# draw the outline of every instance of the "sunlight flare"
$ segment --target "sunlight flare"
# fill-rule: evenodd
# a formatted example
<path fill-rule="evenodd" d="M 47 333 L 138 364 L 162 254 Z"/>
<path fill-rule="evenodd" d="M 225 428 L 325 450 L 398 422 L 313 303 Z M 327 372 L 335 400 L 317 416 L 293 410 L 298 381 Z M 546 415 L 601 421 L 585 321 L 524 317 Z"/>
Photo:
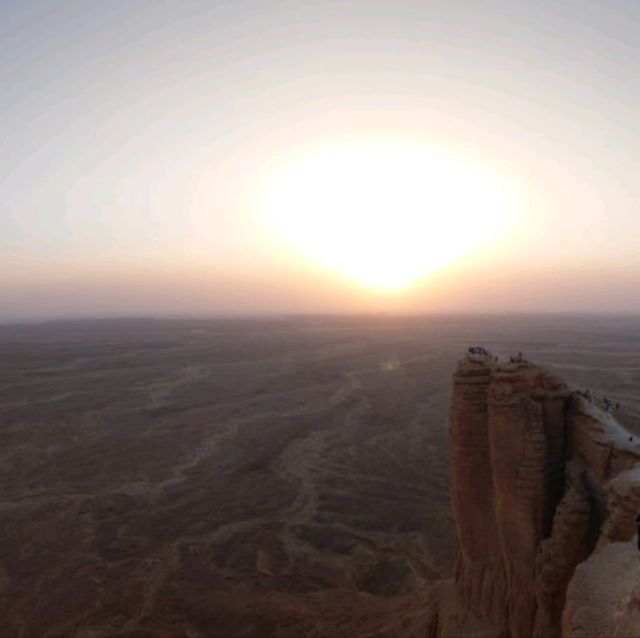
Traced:
<path fill-rule="evenodd" d="M 454 156 L 426 147 L 384 143 L 325 148 L 281 167 L 271 175 L 263 201 L 270 221 L 285 240 L 308 258 L 323 266 L 374 288 L 397 289 L 448 264 L 499 236 L 506 229 L 508 206 L 506 189 L 497 178 Z"/>

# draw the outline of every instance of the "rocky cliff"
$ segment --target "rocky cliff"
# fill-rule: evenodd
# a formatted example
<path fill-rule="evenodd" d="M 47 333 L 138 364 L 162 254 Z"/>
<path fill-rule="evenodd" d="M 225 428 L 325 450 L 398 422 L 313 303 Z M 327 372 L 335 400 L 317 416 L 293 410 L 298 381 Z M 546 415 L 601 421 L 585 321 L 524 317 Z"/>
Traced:
<path fill-rule="evenodd" d="M 430 628 L 431 637 L 551 637 L 640 636 L 640 555 L 635 547 L 635 518 L 640 508 L 640 441 L 624 430 L 613 418 L 553 375 L 524 361 L 500 364 L 488 357 L 471 355 L 461 361 L 454 376 L 450 411 L 451 495 L 458 533 L 459 557 L 454 580 L 440 583 L 434 588 Z"/>

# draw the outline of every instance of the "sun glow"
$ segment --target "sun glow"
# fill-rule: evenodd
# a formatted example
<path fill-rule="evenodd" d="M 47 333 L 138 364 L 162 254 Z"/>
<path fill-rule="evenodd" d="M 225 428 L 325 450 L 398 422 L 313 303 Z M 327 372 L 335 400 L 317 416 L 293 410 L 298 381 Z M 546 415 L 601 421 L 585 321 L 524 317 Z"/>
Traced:
<path fill-rule="evenodd" d="M 298 161 L 282 167 L 271 176 L 262 202 L 271 221 L 285 240 L 318 264 L 375 288 L 396 289 L 449 264 L 499 236 L 505 228 L 507 219 L 507 193 L 503 185 L 494 177 L 456 157 L 427 147 L 378 143 L 336 147 L 315 152 Z"/>

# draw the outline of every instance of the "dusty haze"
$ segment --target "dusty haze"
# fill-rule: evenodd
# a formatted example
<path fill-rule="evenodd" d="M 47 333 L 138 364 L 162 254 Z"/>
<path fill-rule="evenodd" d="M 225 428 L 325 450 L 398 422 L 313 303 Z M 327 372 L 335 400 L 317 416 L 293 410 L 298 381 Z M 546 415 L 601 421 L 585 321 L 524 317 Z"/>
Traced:
<path fill-rule="evenodd" d="M 109 320 L 0 326 L 0 447 L 2 454 L 0 485 L 0 623 L 11 635 L 91 635 L 95 636 L 220 635 L 424 635 L 429 585 L 452 574 L 455 543 L 448 488 L 447 416 L 451 374 L 468 345 L 481 343 L 503 358 L 519 351 L 559 373 L 570 382 L 621 403 L 620 421 L 640 433 L 640 334 L 637 318 L 577 317 L 442 317 L 321 317 L 238 320 Z"/>
<path fill-rule="evenodd" d="M 640 128 L 637 121 L 640 5 L 630 0 L 567 2 L 540 0 L 443 3 L 416 1 L 267 2 L 119 1 L 95 4 L 29 0 L 0 6 L 1 99 L 0 116 L 0 318 L 195 313 L 370 312 L 639 311 L 640 267 L 637 162 Z M 494 173 L 514 194 L 501 235 L 399 292 L 384 295 L 321 267 L 305 252 L 281 238 L 260 194 L 281 163 L 295 163 L 322 148 L 361 148 L 377 140 L 412 144 L 462 158 L 477 169 Z M 426 212 L 434 222 L 418 253 L 438 244 L 438 218 L 447 215 L 436 206 Z M 301 216 L 328 186 L 319 174 L 298 208 Z M 469 222 L 487 214 L 478 202 L 463 212 Z M 354 249 L 368 238 L 365 223 L 361 237 L 353 238 Z M 379 262 L 394 265 L 383 245 Z M 451 185 L 451 196 L 468 188 L 463 183 Z M 331 195 L 339 209 L 345 200 L 338 191 Z M 376 180 L 368 180 L 369 196 L 375 198 Z M 387 218 L 401 213 L 390 204 Z M 430 173 L 420 179 L 428 191 Z"/>

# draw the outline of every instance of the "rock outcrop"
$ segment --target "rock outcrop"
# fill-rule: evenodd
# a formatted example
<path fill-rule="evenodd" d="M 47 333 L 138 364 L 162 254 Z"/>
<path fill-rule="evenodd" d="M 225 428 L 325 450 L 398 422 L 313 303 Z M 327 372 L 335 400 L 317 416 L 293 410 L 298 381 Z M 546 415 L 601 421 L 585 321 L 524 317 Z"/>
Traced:
<path fill-rule="evenodd" d="M 525 637 L 640 636 L 640 559 L 634 544 L 635 518 L 640 508 L 640 442 L 632 438 L 613 418 L 555 376 L 522 360 L 500 365 L 487 356 L 470 355 L 461 362 L 454 376 L 450 415 L 451 495 L 458 530 L 459 556 L 454 580 L 440 583 L 434 588 L 430 632 L 433 637 Z M 616 568 L 607 570 L 607 557 L 629 572 L 624 579 Z M 622 582 L 614 596 L 605 582 Z M 599 618 L 597 626 L 589 619 L 595 614 Z M 594 583 L 602 573 L 604 582 Z"/>

